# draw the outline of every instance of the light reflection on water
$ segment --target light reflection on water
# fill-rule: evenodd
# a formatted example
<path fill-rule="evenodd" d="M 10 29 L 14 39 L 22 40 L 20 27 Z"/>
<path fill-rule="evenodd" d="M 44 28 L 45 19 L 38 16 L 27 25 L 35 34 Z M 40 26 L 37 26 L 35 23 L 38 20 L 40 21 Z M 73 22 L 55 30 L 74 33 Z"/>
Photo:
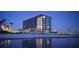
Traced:
<path fill-rule="evenodd" d="M 0 47 L 5 48 L 79 48 L 79 38 L 35 38 L 31 39 L 22 39 L 8 40 L 3 40 L 1 41 L 0 39 Z M 4 44 L 3 45 L 3 43 L 4 43 Z"/>

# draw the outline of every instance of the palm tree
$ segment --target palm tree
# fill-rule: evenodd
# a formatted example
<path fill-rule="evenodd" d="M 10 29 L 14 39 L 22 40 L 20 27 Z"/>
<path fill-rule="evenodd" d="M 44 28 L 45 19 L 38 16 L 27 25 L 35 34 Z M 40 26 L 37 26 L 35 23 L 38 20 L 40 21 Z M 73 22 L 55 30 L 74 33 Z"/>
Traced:
<path fill-rule="evenodd" d="M 7 19 L 2 19 L 0 22 L 2 24 L 4 24 L 6 20 Z"/>

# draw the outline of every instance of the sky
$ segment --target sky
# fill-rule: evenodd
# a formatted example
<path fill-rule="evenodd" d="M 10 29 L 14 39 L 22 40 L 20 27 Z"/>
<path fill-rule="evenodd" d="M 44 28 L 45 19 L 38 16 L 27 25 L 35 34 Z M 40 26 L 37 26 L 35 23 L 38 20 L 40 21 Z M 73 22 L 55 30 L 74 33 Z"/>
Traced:
<path fill-rule="evenodd" d="M 67 31 L 78 31 L 79 33 L 79 12 L 77 11 L 0 11 L 0 20 L 4 18 L 6 19 L 6 24 L 9 24 L 11 21 L 13 23 L 12 28 L 15 29 L 22 29 L 23 27 L 23 21 L 28 19 L 34 16 L 36 16 L 40 14 L 44 14 L 49 16 L 52 17 L 52 29 L 55 29 L 62 32 Z"/>

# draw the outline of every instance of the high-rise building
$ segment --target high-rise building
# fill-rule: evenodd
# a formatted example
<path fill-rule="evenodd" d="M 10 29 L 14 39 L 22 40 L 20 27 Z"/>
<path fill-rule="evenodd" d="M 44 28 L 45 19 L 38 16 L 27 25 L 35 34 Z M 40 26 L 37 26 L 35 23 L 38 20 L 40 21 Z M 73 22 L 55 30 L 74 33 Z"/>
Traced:
<path fill-rule="evenodd" d="M 23 29 L 31 29 L 31 32 L 33 30 L 38 31 L 51 32 L 52 28 L 51 26 L 52 22 L 52 18 L 49 16 L 41 14 L 41 15 L 36 16 L 28 19 L 24 21 L 23 22 Z"/>
<path fill-rule="evenodd" d="M 41 15 L 36 16 L 28 19 L 24 21 L 23 22 L 23 28 L 24 30 L 29 29 L 31 30 L 29 31 L 42 32 L 51 32 L 52 28 L 52 18 L 49 16 L 41 14 Z M 27 39 L 22 41 L 23 48 L 24 47 L 36 47 L 40 48 L 45 47 L 50 47 L 51 45 L 51 39 L 39 38 L 41 39 Z"/>

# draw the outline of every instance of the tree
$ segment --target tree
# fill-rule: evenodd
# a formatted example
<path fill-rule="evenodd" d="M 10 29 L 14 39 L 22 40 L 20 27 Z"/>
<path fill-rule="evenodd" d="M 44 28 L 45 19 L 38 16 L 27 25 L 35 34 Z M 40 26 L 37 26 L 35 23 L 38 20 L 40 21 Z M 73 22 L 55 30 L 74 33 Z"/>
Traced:
<path fill-rule="evenodd" d="M 3 19 L 1 20 L 0 21 L 1 24 L 5 23 L 6 19 Z"/>

